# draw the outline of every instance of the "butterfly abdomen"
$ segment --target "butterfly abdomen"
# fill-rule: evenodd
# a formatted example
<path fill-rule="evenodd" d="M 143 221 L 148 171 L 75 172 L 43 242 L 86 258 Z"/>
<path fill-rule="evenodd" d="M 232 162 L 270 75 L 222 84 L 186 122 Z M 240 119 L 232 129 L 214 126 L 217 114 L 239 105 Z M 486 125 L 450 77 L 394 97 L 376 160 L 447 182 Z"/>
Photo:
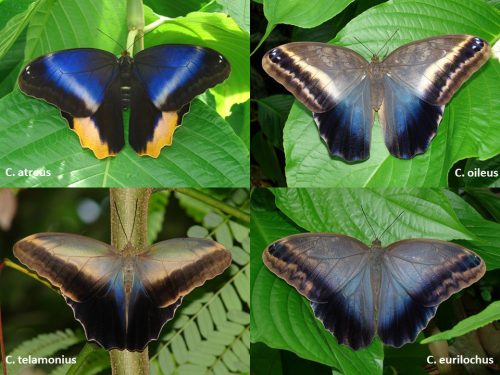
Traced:
<path fill-rule="evenodd" d="M 120 80 L 121 96 L 122 110 L 125 111 L 130 107 L 132 78 L 131 78 L 133 61 L 129 55 L 124 55 L 119 59 L 120 73 Z"/>

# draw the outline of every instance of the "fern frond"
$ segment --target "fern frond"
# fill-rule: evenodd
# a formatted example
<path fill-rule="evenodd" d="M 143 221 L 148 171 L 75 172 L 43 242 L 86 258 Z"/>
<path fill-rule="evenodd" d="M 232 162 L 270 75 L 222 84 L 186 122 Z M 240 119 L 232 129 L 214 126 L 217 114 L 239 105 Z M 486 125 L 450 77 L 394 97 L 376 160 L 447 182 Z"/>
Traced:
<path fill-rule="evenodd" d="M 12 351 L 9 355 L 17 362 L 13 364 L 7 364 L 8 374 L 19 374 L 23 369 L 35 367 L 33 365 L 25 365 L 17 361 L 18 357 L 26 358 L 30 356 L 33 358 L 44 358 L 49 357 L 62 350 L 64 350 L 76 344 L 84 341 L 85 339 L 80 331 L 75 332 L 67 328 L 65 331 L 58 331 L 53 333 L 43 334 L 39 335 L 32 339 L 24 342 Z"/>

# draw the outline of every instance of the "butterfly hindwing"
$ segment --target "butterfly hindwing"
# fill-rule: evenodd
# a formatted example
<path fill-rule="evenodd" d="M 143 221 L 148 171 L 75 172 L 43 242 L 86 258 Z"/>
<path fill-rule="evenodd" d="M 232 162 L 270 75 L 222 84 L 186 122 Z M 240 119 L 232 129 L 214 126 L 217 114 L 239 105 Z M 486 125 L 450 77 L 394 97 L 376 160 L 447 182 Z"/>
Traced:
<path fill-rule="evenodd" d="M 327 145 L 331 154 L 350 161 L 368 160 L 370 152 L 371 132 L 373 120 L 373 111 L 371 107 L 370 82 L 366 77 L 344 97 L 342 101 L 330 110 L 323 113 L 313 113 L 313 117 L 318 127 L 321 136 Z"/>
<path fill-rule="evenodd" d="M 385 143 L 389 151 L 392 155 L 401 159 L 410 159 L 417 155 L 425 152 L 436 133 L 444 110 L 444 106 L 430 104 L 417 96 L 414 91 L 396 81 L 390 77 L 386 76 L 383 81 L 384 93 L 384 101 L 378 113 L 384 136 Z"/>
<path fill-rule="evenodd" d="M 160 45 L 140 51 L 135 57 L 132 75 L 131 112 L 130 122 L 129 141 L 134 150 L 141 155 L 147 155 L 157 157 L 162 147 L 171 144 L 174 130 L 181 123 L 183 114 L 188 111 L 190 102 L 198 95 L 226 79 L 230 72 L 230 64 L 221 54 L 209 48 L 189 45 Z"/>
<path fill-rule="evenodd" d="M 286 237 L 271 244 L 263 253 L 263 261 L 270 270 L 295 288 L 310 301 L 315 316 L 320 319 L 326 328 L 334 334 L 339 343 L 345 344 L 355 348 L 366 346 L 371 342 L 375 333 L 375 318 L 374 303 L 371 279 L 371 272 L 368 262 L 368 247 L 356 239 L 346 236 L 322 233 L 309 233 Z"/>
<path fill-rule="evenodd" d="M 64 50 L 47 54 L 36 59 L 26 66 L 19 77 L 19 85 L 22 91 L 28 95 L 43 99 L 59 108 L 69 123 L 71 128 L 78 134 L 82 146 L 91 148 L 98 159 L 117 154 L 124 147 L 123 124 L 121 109 L 119 70 L 117 59 L 113 54 L 102 50 L 87 48 Z"/>

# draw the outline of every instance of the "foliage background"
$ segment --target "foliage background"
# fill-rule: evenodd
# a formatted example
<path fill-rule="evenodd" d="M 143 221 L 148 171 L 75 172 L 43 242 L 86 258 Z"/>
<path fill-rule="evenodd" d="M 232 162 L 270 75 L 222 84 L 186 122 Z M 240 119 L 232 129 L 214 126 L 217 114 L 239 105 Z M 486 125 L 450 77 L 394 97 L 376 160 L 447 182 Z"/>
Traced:
<path fill-rule="evenodd" d="M 249 373 L 249 230 L 247 222 L 243 222 L 181 192 L 160 191 L 153 194 L 149 206 L 148 236 L 152 243 L 171 238 L 191 236 L 212 238 L 225 245 L 232 253 L 233 263 L 227 271 L 186 296 L 174 319 L 166 324 L 158 341 L 149 344 L 152 374 Z M 87 344 L 81 327 L 59 293 L 32 278 L 6 266 L 0 274 L 0 301 L 2 308 L 3 331 L 7 354 L 40 357 L 78 356 L 76 366 L 39 366 L 40 374 L 110 374 L 109 354 L 95 345 Z M 58 231 L 85 235 L 109 243 L 109 192 L 105 189 L 31 189 L 18 192 L 18 208 L 10 229 L 0 232 L 0 259 L 9 259 L 16 262 L 11 250 L 16 241 L 30 234 L 49 231 Z M 249 192 L 244 189 L 218 189 L 201 191 L 206 195 L 228 204 L 249 215 Z M 19 366 L 8 366 L 8 374 L 17 374 L 23 369 Z M 90 215 L 94 217 L 86 222 L 81 219 Z"/>
<path fill-rule="evenodd" d="M 500 228 L 498 210 L 500 203 L 499 195 L 483 189 L 471 189 L 460 194 L 442 189 L 315 189 L 256 189 L 252 195 L 251 212 L 252 216 L 251 273 L 251 353 L 253 374 L 379 374 L 383 373 L 424 374 L 436 369 L 428 366 L 426 359 L 429 354 L 429 347 L 418 343 L 436 327 L 443 332 L 469 316 L 467 332 L 491 322 L 500 319 L 500 305 L 490 303 L 500 299 Z M 335 339 L 314 316 L 307 300 L 266 268 L 262 261 L 262 252 L 272 242 L 288 235 L 304 232 L 330 232 L 350 235 L 369 245 L 373 240 L 374 235 L 360 207 L 364 209 L 375 232 L 380 235 L 403 210 L 403 214 L 381 239 L 383 247 L 398 240 L 413 238 L 431 238 L 457 242 L 479 254 L 487 264 L 487 273 L 480 281 L 441 304 L 434 319 L 414 343 L 398 348 L 384 347 L 377 337 L 366 349 L 355 351 L 338 344 Z M 457 337 L 450 341 L 451 353 L 472 357 L 476 355 L 482 357 L 495 356 L 498 364 L 498 352 L 495 348 L 500 334 L 492 324 L 464 336 L 464 331 L 452 331 L 448 337 Z M 494 312 L 486 319 L 476 314 L 490 304 Z M 473 366 L 471 374 L 486 369 Z"/>
<path fill-rule="evenodd" d="M 472 170 L 478 167 L 484 170 L 500 170 L 500 145 L 497 141 L 497 130 L 500 125 L 500 88 L 496 83 L 500 78 L 498 56 L 494 57 L 462 87 L 447 106 L 437 135 L 426 153 L 407 161 L 390 156 L 383 141 L 381 128 L 377 118 L 372 128 L 371 158 L 364 162 L 349 164 L 330 156 L 326 147 L 320 138 L 310 112 L 280 85 L 264 73 L 261 67 L 261 59 L 265 52 L 276 46 L 293 41 L 315 41 L 331 43 L 351 48 L 368 59 L 372 56 L 368 49 L 376 52 L 387 42 L 382 54 L 412 41 L 435 35 L 464 33 L 480 36 L 494 46 L 500 35 L 500 14 L 497 2 L 482 0 L 454 0 L 450 1 L 432 0 L 347 0 L 337 1 L 319 0 L 312 3 L 304 0 L 283 1 L 277 0 L 262 0 L 251 4 L 252 13 L 251 60 L 252 103 L 251 146 L 252 180 L 255 185 L 263 186 L 318 187 L 336 186 L 349 187 L 372 187 L 499 186 L 499 177 L 488 179 L 456 178 L 454 171 L 458 168 Z"/>
<path fill-rule="evenodd" d="M 145 36 L 145 48 L 162 43 L 181 43 L 207 46 L 225 55 L 232 67 L 231 75 L 226 81 L 193 101 L 190 113 L 184 117 L 183 124 L 176 132 L 173 145 L 163 149 L 159 158 L 139 157 L 128 144 L 116 157 L 103 160 L 96 159 L 91 151 L 80 146 L 77 136 L 72 133 L 56 108 L 42 101 L 27 97 L 19 91 L 16 80 L 23 66 L 34 58 L 52 51 L 71 48 L 90 47 L 103 49 L 119 55 L 125 47 L 127 34 L 126 2 L 110 0 L 35 0 L 7 0 L 0 3 L 0 165 L 18 170 L 51 170 L 51 177 L 7 177 L 3 171 L 0 175 L 0 186 L 24 187 L 43 186 L 52 187 L 63 186 L 95 187 L 138 186 L 231 187 L 248 185 L 249 133 L 249 70 L 248 49 L 249 33 L 248 0 L 226 1 L 189 0 L 166 6 L 164 1 L 148 0 L 144 2 L 146 26 L 162 17 L 172 18 Z M 128 112 L 123 117 L 127 134 Z"/>

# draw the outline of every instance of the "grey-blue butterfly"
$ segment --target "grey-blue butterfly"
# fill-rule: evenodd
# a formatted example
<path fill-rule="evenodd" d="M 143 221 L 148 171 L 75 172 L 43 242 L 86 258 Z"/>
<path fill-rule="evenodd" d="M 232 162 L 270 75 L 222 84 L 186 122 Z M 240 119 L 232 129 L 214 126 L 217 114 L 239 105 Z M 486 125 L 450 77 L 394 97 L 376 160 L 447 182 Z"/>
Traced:
<path fill-rule="evenodd" d="M 357 239 L 344 235 L 328 233 L 306 233 L 286 237 L 268 245 L 263 254 L 263 261 L 272 272 L 284 280 L 309 300 L 315 315 L 336 338 L 339 342 L 356 350 L 368 346 L 376 334 L 387 345 L 398 347 L 415 340 L 420 331 L 424 329 L 435 314 L 439 304 L 455 293 L 477 281 L 484 275 L 486 268 L 482 259 L 475 253 L 457 244 L 431 239 L 409 239 L 396 242 L 384 248 L 378 239 L 369 247 Z"/>
<path fill-rule="evenodd" d="M 320 133 L 331 154 L 349 161 L 368 160 L 370 153 L 371 132 L 374 111 L 378 112 L 387 148 L 394 157 L 408 159 L 425 152 L 436 133 L 446 105 L 464 82 L 488 60 L 492 49 L 483 39 L 469 35 L 442 35 L 413 42 L 397 48 L 382 61 L 374 54 L 370 63 L 357 53 L 349 49 L 324 43 L 310 42 L 290 43 L 276 47 L 265 54 L 262 61 L 263 68 L 270 76 L 280 83 L 311 111 Z"/>

